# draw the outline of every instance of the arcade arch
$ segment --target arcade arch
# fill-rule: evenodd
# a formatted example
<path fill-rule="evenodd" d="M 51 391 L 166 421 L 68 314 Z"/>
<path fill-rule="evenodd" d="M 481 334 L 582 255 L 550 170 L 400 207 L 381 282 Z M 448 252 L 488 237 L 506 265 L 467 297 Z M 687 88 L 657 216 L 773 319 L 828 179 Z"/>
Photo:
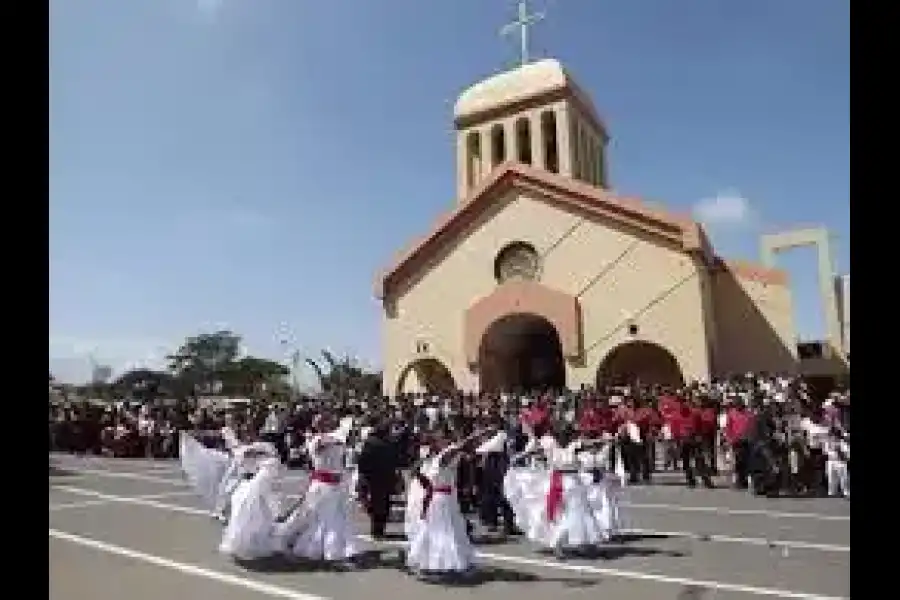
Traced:
<path fill-rule="evenodd" d="M 397 382 L 396 395 L 414 393 L 441 394 L 448 394 L 456 391 L 456 384 L 449 369 L 440 361 L 434 358 L 424 358 L 415 360 L 405 367 L 401 372 Z"/>
<path fill-rule="evenodd" d="M 543 317 L 527 313 L 505 315 L 493 322 L 485 331 L 479 347 L 478 362 L 481 390 L 489 392 L 526 392 L 561 389 L 566 386 L 566 370 L 560 335 L 552 323 Z"/>
<path fill-rule="evenodd" d="M 684 378 L 677 360 L 671 352 L 657 344 L 645 341 L 631 341 L 618 346 L 608 354 L 598 368 L 596 382 L 598 388 L 610 385 L 654 384 L 678 387 L 684 385 Z"/>

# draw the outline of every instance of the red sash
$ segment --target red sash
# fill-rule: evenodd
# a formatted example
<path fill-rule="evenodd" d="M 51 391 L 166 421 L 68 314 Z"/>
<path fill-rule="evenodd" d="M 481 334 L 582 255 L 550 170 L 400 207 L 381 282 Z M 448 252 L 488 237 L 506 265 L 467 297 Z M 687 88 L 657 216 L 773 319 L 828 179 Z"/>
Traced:
<path fill-rule="evenodd" d="M 423 498 L 422 507 L 420 518 L 424 519 L 426 516 L 434 496 L 434 494 L 450 494 L 453 490 L 451 486 L 447 485 L 436 486 L 426 477 L 420 475 L 417 479 L 426 492 Z"/>
<path fill-rule="evenodd" d="M 546 511 L 548 521 L 554 522 L 562 505 L 563 493 L 563 472 L 556 470 L 550 472 L 550 485 L 546 497 Z"/>
<path fill-rule="evenodd" d="M 330 485 L 336 485 L 340 483 L 341 477 L 339 473 L 329 471 L 317 470 L 313 470 L 310 478 L 311 482 L 318 482 Z"/>

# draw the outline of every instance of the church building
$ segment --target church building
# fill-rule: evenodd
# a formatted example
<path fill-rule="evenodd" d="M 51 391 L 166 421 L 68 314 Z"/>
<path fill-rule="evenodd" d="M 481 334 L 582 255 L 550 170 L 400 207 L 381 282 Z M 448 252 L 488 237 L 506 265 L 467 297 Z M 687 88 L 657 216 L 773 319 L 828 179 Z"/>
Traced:
<path fill-rule="evenodd" d="M 607 145 L 610 135 L 587 93 L 555 59 L 526 63 L 477 83 L 463 92 L 455 104 L 457 205 L 376 279 L 376 294 L 383 304 L 382 333 L 385 395 L 411 392 L 536 390 L 639 382 L 673 384 L 752 371 L 796 373 L 797 359 L 790 293 L 784 271 L 719 258 L 700 224 L 686 216 L 610 191 Z"/>

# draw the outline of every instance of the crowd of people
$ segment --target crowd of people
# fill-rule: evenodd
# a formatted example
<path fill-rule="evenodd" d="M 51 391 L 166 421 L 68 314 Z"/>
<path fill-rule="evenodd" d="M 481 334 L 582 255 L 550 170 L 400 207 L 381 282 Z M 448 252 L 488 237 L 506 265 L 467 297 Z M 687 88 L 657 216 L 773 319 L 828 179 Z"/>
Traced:
<path fill-rule="evenodd" d="M 464 574 L 473 568 L 470 514 L 476 513 L 486 530 L 525 538 L 529 543 L 562 557 L 613 541 L 623 528 L 622 495 L 627 485 L 651 482 L 657 461 L 679 463 L 688 486 L 715 486 L 713 477 L 724 454 L 733 485 L 760 494 L 824 492 L 849 498 L 849 391 L 834 393 L 822 402 L 814 401 L 802 380 L 774 377 L 748 376 L 735 381 L 692 385 L 679 390 L 623 388 L 565 394 L 412 397 L 393 400 L 321 400 L 286 411 L 276 408 L 248 429 L 246 420 L 232 413 L 225 415 L 220 435 L 227 451 L 211 448 L 188 433 L 181 437 L 182 469 L 225 526 L 220 551 L 242 561 L 275 555 L 347 564 L 357 553 L 351 498 L 369 514 L 372 538 L 384 536 L 392 496 L 400 486 L 405 492 L 405 565 L 410 572 L 425 578 Z M 309 488 L 286 511 L 274 484 L 295 448 L 310 466 Z M 301 423 L 298 446 L 284 429 L 288 415 Z"/>
<path fill-rule="evenodd" d="M 372 537 L 384 536 L 392 495 L 404 490 L 406 499 L 407 567 L 420 574 L 467 571 L 472 565 L 469 515 L 476 514 L 487 530 L 522 536 L 561 555 L 570 550 L 602 544 L 614 538 L 624 522 L 619 500 L 626 486 L 650 484 L 660 472 L 681 470 L 687 487 L 728 485 L 760 495 L 801 494 L 850 497 L 850 389 L 816 399 L 803 379 L 750 374 L 727 381 L 691 384 L 678 389 L 635 385 L 574 392 L 519 394 L 413 394 L 391 399 L 353 396 L 303 398 L 289 404 L 241 403 L 218 405 L 189 400 L 140 404 L 123 401 L 111 404 L 67 402 L 50 406 L 50 450 L 127 456 L 180 458 L 184 470 L 226 529 L 220 550 L 241 559 L 276 553 L 343 562 L 356 554 L 347 499 L 354 498 L 370 515 Z M 310 484 L 301 501 L 285 512 L 273 487 L 285 465 L 310 469 Z"/>
<path fill-rule="evenodd" d="M 839 439 L 843 455 L 849 451 L 850 389 L 834 392 L 824 399 L 814 399 L 803 379 L 761 375 L 749 375 L 728 381 L 692 384 L 680 389 L 635 386 L 561 393 L 511 394 L 412 394 L 392 399 L 351 396 L 304 398 L 290 404 L 272 405 L 248 402 L 219 405 L 189 400 L 141 404 L 124 401 L 112 403 L 67 402 L 50 406 L 50 448 L 56 450 L 124 457 L 176 458 L 179 432 L 191 431 L 215 444 L 221 428 L 227 424 L 244 436 L 257 435 L 275 445 L 284 463 L 299 467 L 310 460 L 303 449 L 317 415 L 355 416 L 358 428 L 388 422 L 402 467 L 411 466 L 426 433 L 444 427 L 465 432 L 490 423 L 521 432 L 522 414 L 540 414 L 543 421 L 570 426 L 581 433 L 613 440 L 609 466 L 618 468 L 629 484 L 650 483 L 657 471 L 683 470 L 686 484 L 712 486 L 714 475 L 728 474 L 734 487 L 752 487 L 757 494 L 849 493 L 849 482 L 837 488 L 828 479 L 828 454 Z M 463 479 L 475 479 L 477 470 L 463 460 Z"/>

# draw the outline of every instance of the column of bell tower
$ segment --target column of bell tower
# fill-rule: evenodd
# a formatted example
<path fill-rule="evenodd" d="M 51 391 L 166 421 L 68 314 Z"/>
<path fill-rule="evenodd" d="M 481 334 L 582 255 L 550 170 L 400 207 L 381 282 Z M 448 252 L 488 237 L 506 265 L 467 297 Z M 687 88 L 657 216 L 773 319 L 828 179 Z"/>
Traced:
<path fill-rule="evenodd" d="M 457 151 L 457 195 L 459 203 L 464 203 L 496 167 L 510 161 L 528 164 L 534 168 L 579 180 L 598 187 L 608 187 L 606 160 L 607 133 L 589 98 L 564 70 L 558 61 L 546 58 L 491 77 L 472 86 L 460 95 L 454 110 Z M 526 143 L 530 151 L 522 152 Z"/>

